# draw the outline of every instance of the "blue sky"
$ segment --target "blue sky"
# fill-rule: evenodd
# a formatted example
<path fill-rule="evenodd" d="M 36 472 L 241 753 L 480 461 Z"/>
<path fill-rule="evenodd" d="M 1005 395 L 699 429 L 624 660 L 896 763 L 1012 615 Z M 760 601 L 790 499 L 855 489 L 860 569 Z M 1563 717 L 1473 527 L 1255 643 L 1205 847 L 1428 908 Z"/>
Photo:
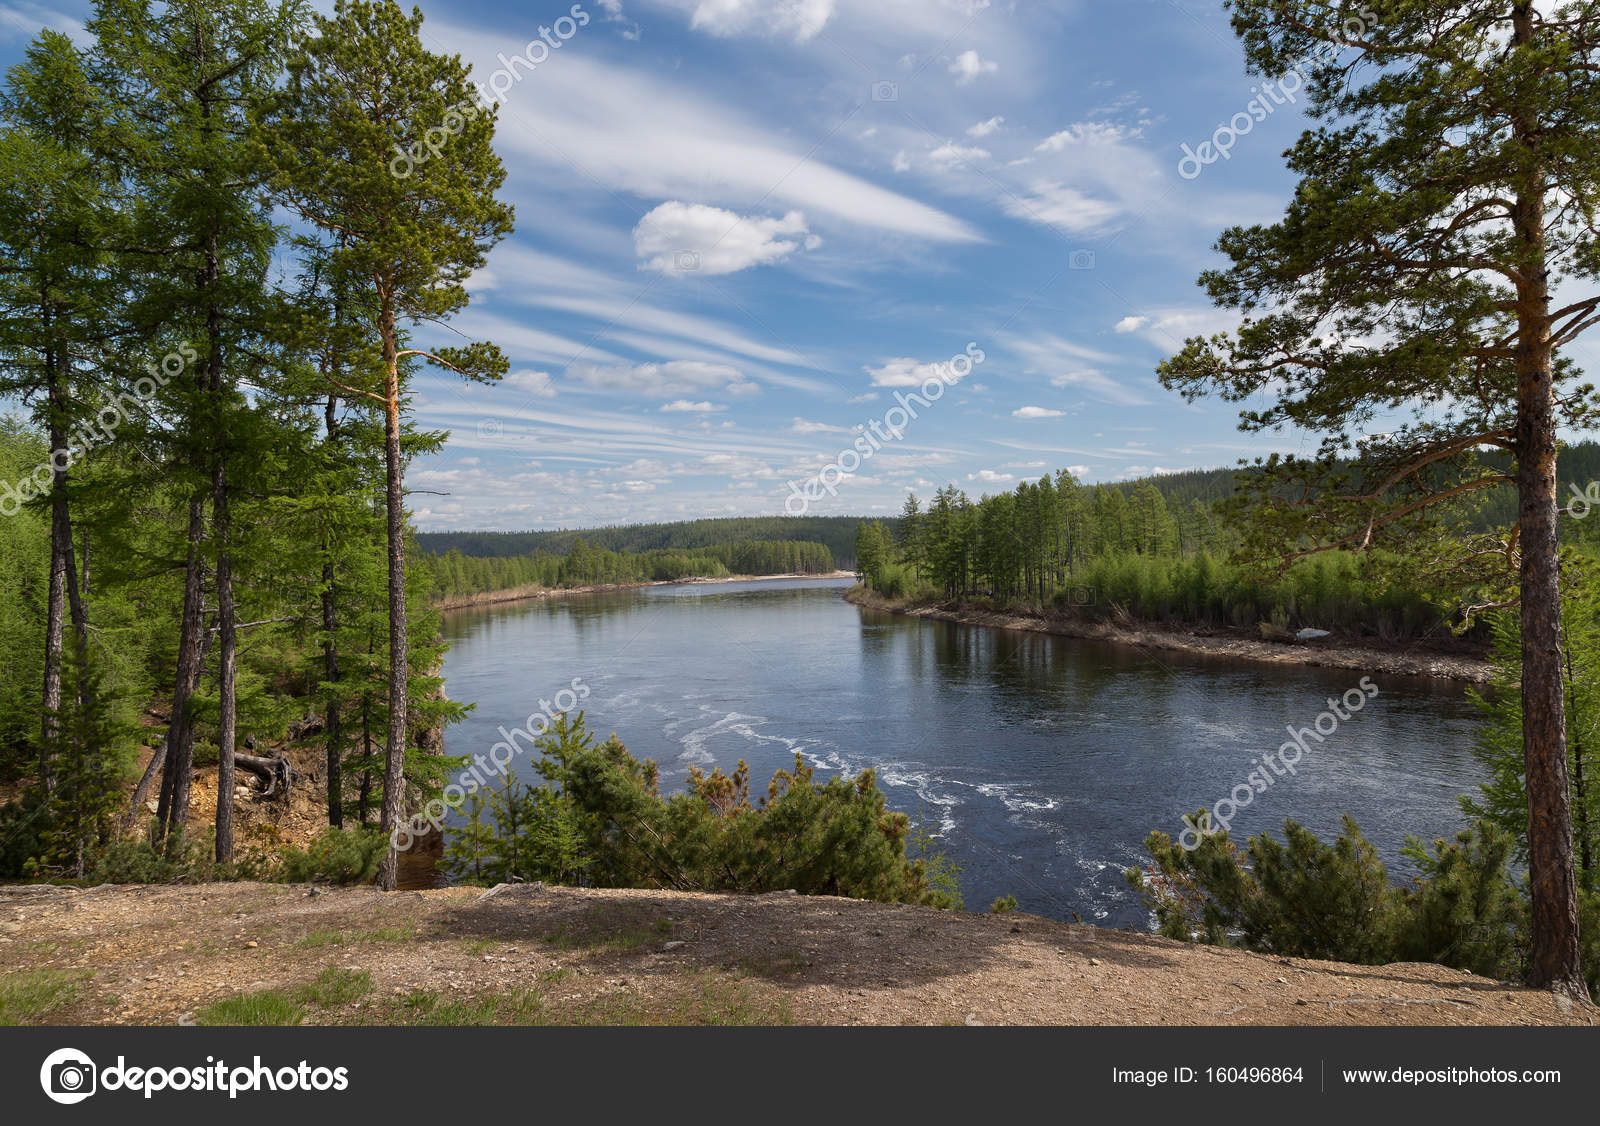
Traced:
<path fill-rule="evenodd" d="M 1157 384 L 1154 366 L 1189 334 L 1227 329 L 1235 318 L 1211 307 L 1194 282 L 1225 225 L 1276 219 L 1293 186 L 1280 157 L 1304 123 L 1289 97 L 1209 166 L 1179 162 L 1261 94 L 1215 0 L 585 0 L 581 3 L 423 2 L 429 45 L 463 55 L 502 96 L 497 144 L 510 173 L 504 195 L 517 209 L 517 232 L 493 252 L 455 329 L 502 345 L 513 373 L 496 388 L 423 377 L 413 406 L 420 423 L 453 432 L 447 449 L 410 470 L 416 521 L 425 530 L 550 528 L 733 515 L 820 514 L 886 514 L 950 481 L 978 496 L 1064 466 L 1093 483 L 1182 468 L 1230 465 L 1243 455 L 1313 446 L 1302 434 L 1241 435 L 1235 407 L 1211 400 L 1189 405 Z M 72 28 L 87 4 L 0 3 L 0 53 L 8 64 L 43 23 Z M 888 412 L 943 372 L 943 394 L 909 421 Z M 870 457 L 840 457 L 868 433 Z M 529 50 L 544 27 L 558 48 Z M 802 486 L 829 465 L 828 489 Z M 952 357 L 983 354 L 965 375 Z"/>

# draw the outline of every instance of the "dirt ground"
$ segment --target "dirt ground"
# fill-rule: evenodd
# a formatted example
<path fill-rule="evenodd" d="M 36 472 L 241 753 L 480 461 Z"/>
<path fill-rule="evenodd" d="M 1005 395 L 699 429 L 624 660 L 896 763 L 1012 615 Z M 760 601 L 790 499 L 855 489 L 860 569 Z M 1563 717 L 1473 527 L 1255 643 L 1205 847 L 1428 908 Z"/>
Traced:
<path fill-rule="evenodd" d="M 0 887 L 0 1018 L 10 1023 L 151 1025 L 185 1023 L 426 1024 L 612 1024 L 1525 1025 L 1592 1024 L 1594 1013 L 1553 996 L 1431 965 L 1356 966 L 1276 958 L 1013 914 L 977 915 L 788 893 L 752 896 L 526 886 L 398 892 L 257 884 L 180 887 Z"/>

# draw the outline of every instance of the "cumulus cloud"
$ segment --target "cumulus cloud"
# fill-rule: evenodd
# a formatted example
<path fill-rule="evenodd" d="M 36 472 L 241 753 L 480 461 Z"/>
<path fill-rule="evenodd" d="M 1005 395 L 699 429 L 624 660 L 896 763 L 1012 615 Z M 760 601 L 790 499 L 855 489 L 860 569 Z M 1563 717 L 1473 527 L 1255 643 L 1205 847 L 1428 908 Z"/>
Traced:
<path fill-rule="evenodd" d="M 726 405 L 712 403 L 708 401 L 691 402 L 685 399 L 680 399 L 660 406 L 659 411 L 664 412 L 704 413 L 708 412 L 723 411 L 727 409 Z"/>
<path fill-rule="evenodd" d="M 633 233 L 634 245 L 642 267 L 674 275 L 695 274 L 720 275 L 781 261 L 803 247 L 813 250 L 821 241 L 809 233 L 803 213 L 792 210 L 781 218 L 747 217 L 716 207 L 669 200 L 641 218 Z"/>
<path fill-rule="evenodd" d="M 633 365 L 575 365 L 569 372 L 588 386 L 595 389 L 657 395 L 689 395 L 713 390 L 734 395 L 757 393 L 760 389 L 737 369 L 727 365 L 698 361 L 673 361 Z"/>
<path fill-rule="evenodd" d="M 691 17 L 691 27 L 719 36 L 730 36 L 750 34 L 791 37 L 797 42 L 805 42 L 820 32 L 834 14 L 836 0 L 700 0 Z"/>
<path fill-rule="evenodd" d="M 872 378 L 873 385 L 881 387 L 905 387 L 920 386 L 930 378 L 943 380 L 947 383 L 953 383 L 958 379 L 948 362 L 922 362 L 910 357 L 895 357 L 876 369 L 870 366 L 863 368 Z"/>
<path fill-rule="evenodd" d="M 523 370 L 507 374 L 501 382 L 506 386 L 533 396 L 545 398 L 555 397 L 557 393 L 552 378 L 546 371 Z"/>
<path fill-rule="evenodd" d="M 957 75 L 957 85 L 967 85 L 983 74 L 996 72 L 999 68 L 997 62 L 981 58 L 976 50 L 970 49 L 953 58 L 949 67 L 950 74 Z"/>
<path fill-rule="evenodd" d="M 1139 315 L 1130 315 L 1119 320 L 1114 327 L 1114 331 L 1119 334 L 1127 334 L 1136 332 L 1143 328 L 1150 323 L 1150 317 Z"/>
<path fill-rule="evenodd" d="M 978 123 L 970 127 L 966 131 L 969 136 L 976 138 L 986 137 L 996 132 L 1005 121 L 1005 117 L 997 115 L 983 122 Z"/>
<path fill-rule="evenodd" d="M 962 146 L 948 142 L 933 150 L 929 155 L 931 160 L 945 166 L 956 163 L 966 163 L 989 159 L 991 154 L 985 149 L 975 146 Z"/>
<path fill-rule="evenodd" d="M 1039 419 L 1063 417 L 1064 411 L 1029 405 L 1019 408 L 1012 412 L 1013 417 L 1024 419 Z"/>
<path fill-rule="evenodd" d="M 968 475 L 967 480 L 988 483 L 1003 483 L 1015 480 L 1014 475 L 1003 473 L 988 469 L 984 469 Z"/>

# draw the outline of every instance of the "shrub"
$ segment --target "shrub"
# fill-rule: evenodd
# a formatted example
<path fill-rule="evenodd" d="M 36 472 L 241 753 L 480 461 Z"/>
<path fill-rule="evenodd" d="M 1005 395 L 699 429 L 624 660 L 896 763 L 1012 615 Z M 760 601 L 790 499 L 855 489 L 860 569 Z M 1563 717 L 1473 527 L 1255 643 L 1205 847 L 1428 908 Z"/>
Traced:
<path fill-rule="evenodd" d="M 378 869 L 388 850 L 388 837 L 377 829 L 361 827 L 346 830 L 329 827 L 313 840 L 308 849 L 288 848 L 282 851 L 281 879 L 291 883 L 323 881 L 339 885 L 352 885 L 370 883 L 375 879 Z"/>
<path fill-rule="evenodd" d="M 1159 932 L 1168 937 L 1217 945 L 1237 944 L 1250 949 L 1287 956 L 1371 964 L 1426 960 L 1502 980 L 1519 978 L 1525 965 L 1527 910 L 1525 894 L 1510 881 L 1505 868 L 1514 848 L 1511 836 L 1495 826 L 1482 822 L 1448 842 L 1434 841 L 1431 851 L 1412 839 L 1404 852 L 1418 863 L 1422 874 L 1406 889 L 1388 884 L 1384 867 L 1352 818 L 1346 815 L 1342 834 L 1330 847 L 1294 821 L 1285 821 L 1285 845 L 1263 834 L 1250 840 L 1243 855 L 1224 832 L 1203 838 L 1196 849 L 1187 852 L 1160 831 L 1146 839 L 1152 865 L 1126 874 L 1155 914 Z M 1600 900 L 1586 895 L 1581 906 L 1586 957 L 1600 953 Z M 1595 969 L 1589 965 L 1591 992 L 1596 988 Z"/>
<path fill-rule="evenodd" d="M 889 809 L 872 772 L 820 783 L 798 755 L 793 771 L 778 771 L 762 800 L 751 802 L 748 769 L 742 761 L 732 773 L 691 771 L 687 793 L 660 797 L 655 763 L 635 759 L 615 737 L 596 745 L 581 715 L 559 717 L 541 745 L 540 773 L 557 788 L 530 792 L 538 805 L 560 807 L 559 818 L 546 812 L 522 823 L 532 828 L 541 823 L 561 826 L 566 867 L 582 870 L 584 880 L 597 886 L 762 892 L 783 890 L 949 907 L 960 905 L 954 870 L 940 854 L 909 856 L 910 819 Z M 509 851 L 506 842 L 479 841 L 488 828 L 479 817 L 471 827 L 473 842 L 457 841 L 450 854 L 458 865 L 485 853 L 499 863 Z M 497 816 L 498 834 L 504 835 L 507 818 Z"/>
<path fill-rule="evenodd" d="M 995 899 L 990 906 L 990 912 L 994 914 L 1002 914 L 1016 912 L 1019 906 L 1017 899 L 1011 895 L 1006 895 Z"/>

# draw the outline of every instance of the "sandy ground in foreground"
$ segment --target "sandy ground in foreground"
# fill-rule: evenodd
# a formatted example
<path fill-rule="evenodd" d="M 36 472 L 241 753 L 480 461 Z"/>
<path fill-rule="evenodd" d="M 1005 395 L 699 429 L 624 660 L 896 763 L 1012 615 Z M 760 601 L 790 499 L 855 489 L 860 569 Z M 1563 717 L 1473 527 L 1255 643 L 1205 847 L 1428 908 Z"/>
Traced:
<path fill-rule="evenodd" d="M 60 1006 L 29 1019 L 36 1024 L 187 1024 L 222 999 L 266 989 L 293 996 L 329 968 L 371 975 L 361 995 L 305 1003 L 303 1022 L 318 1024 L 499 1023 L 652 1024 L 1485 1025 L 1591 1024 L 1593 1013 L 1554 996 L 1431 965 L 1350 966 L 1220 950 L 1023 915 L 975 915 L 788 893 L 757 896 L 516 886 L 495 890 L 460 888 L 384 894 L 370 889 L 309 890 L 304 885 L 222 884 L 186 887 L 0 888 L 0 994 L 44 973 L 77 983 Z"/>

